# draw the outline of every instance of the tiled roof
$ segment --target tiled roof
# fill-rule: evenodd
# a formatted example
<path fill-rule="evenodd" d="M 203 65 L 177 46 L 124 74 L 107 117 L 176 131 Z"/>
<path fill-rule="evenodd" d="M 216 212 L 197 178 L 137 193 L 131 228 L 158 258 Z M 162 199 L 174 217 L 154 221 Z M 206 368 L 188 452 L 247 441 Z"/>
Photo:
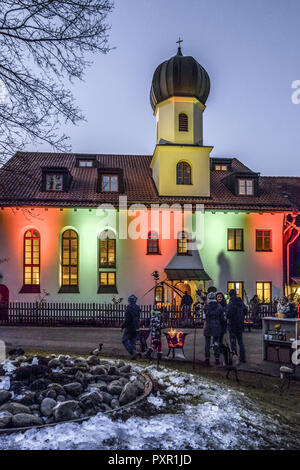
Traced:
<path fill-rule="evenodd" d="M 88 157 L 90 155 L 47 153 L 17 152 L 0 170 L 0 206 L 32 206 L 77 207 L 94 207 L 105 202 L 114 204 L 118 203 L 119 194 L 97 192 L 97 168 L 76 168 L 76 156 Z M 203 203 L 207 208 L 230 210 L 289 210 L 292 206 L 292 201 L 280 194 L 278 187 L 274 191 L 274 178 L 266 177 L 259 177 L 260 196 L 235 196 L 222 181 L 230 172 L 211 170 L 211 197 L 159 197 L 157 193 L 150 169 L 151 155 L 116 155 L 98 154 L 96 157 L 100 168 L 110 168 L 123 169 L 125 193 L 128 199 L 128 203 L 136 202 L 151 203 Z M 72 182 L 68 192 L 41 192 L 41 167 L 64 167 L 68 168 L 72 177 Z M 252 172 L 249 168 L 244 165 L 234 157 L 231 161 L 231 172 Z M 299 203 L 299 186 L 300 178 L 293 178 L 290 187 L 295 186 Z"/>
<path fill-rule="evenodd" d="M 293 206 L 296 210 L 300 210 L 300 177 L 265 177 L 264 179 L 273 187 L 277 189 L 278 192 L 291 202 Z"/>

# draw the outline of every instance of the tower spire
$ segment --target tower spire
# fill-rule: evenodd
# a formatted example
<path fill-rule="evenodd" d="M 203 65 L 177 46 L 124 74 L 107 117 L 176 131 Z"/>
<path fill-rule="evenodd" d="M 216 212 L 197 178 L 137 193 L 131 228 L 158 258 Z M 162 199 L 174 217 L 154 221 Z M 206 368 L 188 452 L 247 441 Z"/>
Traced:
<path fill-rule="evenodd" d="M 179 56 L 183 56 L 181 48 L 181 44 L 183 41 L 180 37 L 179 35 L 179 40 L 175 42 L 178 44 L 178 48 L 177 55 Z"/>

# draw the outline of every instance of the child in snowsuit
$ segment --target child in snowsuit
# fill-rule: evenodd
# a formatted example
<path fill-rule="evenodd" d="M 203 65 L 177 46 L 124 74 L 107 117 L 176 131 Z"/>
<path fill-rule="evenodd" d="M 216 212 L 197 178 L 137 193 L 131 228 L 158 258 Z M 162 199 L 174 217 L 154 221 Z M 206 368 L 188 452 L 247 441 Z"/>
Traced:
<path fill-rule="evenodd" d="M 157 358 L 159 361 L 162 357 L 162 352 L 161 331 L 164 327 L 161 311 L 157 309 L 153 309 L 151 312 L 150 327 L 151 342 L 151 346 L 146 352 L 146 357 L 150 359 L 154 350 L 157 352 Z"/>

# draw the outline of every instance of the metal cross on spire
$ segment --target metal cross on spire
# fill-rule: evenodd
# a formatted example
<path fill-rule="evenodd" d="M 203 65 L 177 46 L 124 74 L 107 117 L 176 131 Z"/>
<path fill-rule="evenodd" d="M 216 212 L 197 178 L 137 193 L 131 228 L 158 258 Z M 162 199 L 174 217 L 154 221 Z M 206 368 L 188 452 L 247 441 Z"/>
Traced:
<path fill-rule="evenodd" d="M 175 42 L 178 44 L 178 50 L 177 55 L 178 55 L 182 56 L 181 45 L 181 44 L 183 41 L 180 37 L 180 35 L 178 41 Z"/>

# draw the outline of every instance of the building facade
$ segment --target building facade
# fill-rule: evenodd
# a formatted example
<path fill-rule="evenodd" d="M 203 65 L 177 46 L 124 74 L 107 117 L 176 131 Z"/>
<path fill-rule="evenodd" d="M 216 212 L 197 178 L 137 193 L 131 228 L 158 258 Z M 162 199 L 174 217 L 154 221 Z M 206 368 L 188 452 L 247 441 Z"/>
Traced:
<path fill-rule="evenodd" d="M 17 152 L 0 170 L 0 272 L 2 276 L 0 295 L 13 301 L 35 301 L 43 298 L 55 302 L 89 302 L 110 303 L 114 299 L 125 299 L 134 292 L 142 304 L 151 304 L 155 301 L 167 304 L 178 304 L 184 291 L 189 291 L 195 299 L 197 289 L 213 285 L 223 292 L 236 288 L 241 296 L 250 298 L 257 293 L 263 303 L 275 297 L 300 290 L 299 232 L 300 178 L 263 177 L 250 169 L 237 158 L 216 158 L 212 156 L 213 146 L 203 146 L 203 118 L 210 87 L 208 72 L 193 58 L 183 56 L 179 47 L 177 55 L 157 67 L 153 77 L 150 99 L 157 125 L 156 147 L 152 155 L 102 155 Z M 157 272 L 159 279 L 155 281 L 152 272 Z"/>

